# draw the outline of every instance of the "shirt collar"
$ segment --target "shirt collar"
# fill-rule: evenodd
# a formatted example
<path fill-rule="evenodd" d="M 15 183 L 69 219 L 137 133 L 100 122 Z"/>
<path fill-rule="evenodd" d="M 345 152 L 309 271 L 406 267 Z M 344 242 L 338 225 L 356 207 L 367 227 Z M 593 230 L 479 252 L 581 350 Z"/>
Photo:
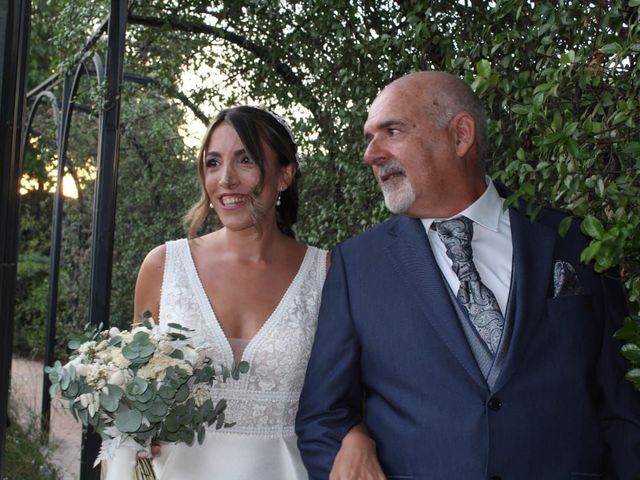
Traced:
<path fill-rule="evenodd" d="M 477 200 L 462 211 L 446 219 L 427 218 L 421 219 L 425 229 L 428 232 L 433 222 L 445 220 L 461 216 L 465 216 L 480 225 L 497 233 L 500 217 L 503 212 L 503 200 L 499 195 L 490 177 L 485 175 L 485 180 L 487 187 L 483 193 Z"/>

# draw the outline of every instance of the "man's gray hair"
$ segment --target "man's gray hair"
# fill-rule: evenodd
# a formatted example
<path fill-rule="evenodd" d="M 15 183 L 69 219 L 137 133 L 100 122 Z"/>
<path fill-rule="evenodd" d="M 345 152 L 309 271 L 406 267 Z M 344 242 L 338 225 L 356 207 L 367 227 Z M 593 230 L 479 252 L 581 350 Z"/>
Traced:
<path fill-rule="evenodd" d="M 443 74 L 450 79 L 446 88 L 438 88 L 433 91 L 434 95 L 428 95 L 429 101 L 427 110 L 437 128 L 447 127 L 452 119 L 461 112 L 467 112 L 472 116 L 475 122 L 475 138 L 480 161 L 486 164 L 490 157 L 488 134 L 487 117 L 484 109 L 478 97 L 465 82 L 452 75 Z"/>

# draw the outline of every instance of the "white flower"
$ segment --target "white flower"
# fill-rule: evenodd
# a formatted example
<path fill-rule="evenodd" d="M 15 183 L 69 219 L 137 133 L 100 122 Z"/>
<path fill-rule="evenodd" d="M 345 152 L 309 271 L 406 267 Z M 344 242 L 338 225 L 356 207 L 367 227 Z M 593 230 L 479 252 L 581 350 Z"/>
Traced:
<path fill-rule="evenodd" d="M 202 406 L 206 401 L 210 399 L 210 393 L 208 387 L 202 383 L 198 383 L 195 387 L 191 394 L 191 396 L 195 401 L 197 407 Z"/>
<path fill-rule="evenodd" d="M 80 346 L 78 350 L 79 354 L 84 355 L 91 354 L 93 353 L 95 349 L 96 343 L 95 341 L 89 341 L 80 345 Z"/>
<path fill-rule="evenodd" d="M 113 351 L 117 349 L 111 348 L 107 348 L 96 352 L 95 359 L 95 360 L 100 362 L 106 364 L 112 361 L 112 359 Z"/>
<path fill-rule="evenodd" d="M 123 342 L 123 346 L 130 342 L 132 340 L 133 336 L 130 331 L 122 331 L 120 334 L 121 337 Z"/>
<path fill-rule="evenodd" d="M 189 362 L 189 364 L 195 367 L 197 364 L 199 359 L 199 355 L 197 351 L 194 349 L 189 347 L 185 347 L 182 351 L 183 352 L 184 360 L 188 362 Z"/>
<path fill-rule="evenodd" d="M 111 372 L 109 368 L 103 365 L 97 364 L 90 364 L 89 367 L 89 371 L 86 376 L 86 383 L 92 386 L 97 389 L 103 388 L 106 384 Z"/>
<path fill-rule="evenodd" d="M 100 407 L 100 396 L 99 392 L 96 391 L 91 394 L 87 394 L 89 395 L 89 399 L 87 407 L 88 412 L 91 417 L 93 417 L 99 409 Z"/>
<path fill-rule="evenodd" d="M 80 403 L 83 408 L 87 408 L 87 407 L 90 401 L 91 403 L 93 397 L 91 393 L 85 393 L 78 396 L 75 401 Z"/>
<path fill-rule="evenodd" d="M 134 335 L 139 332 L 150 333 L 150 330 L 146 327 L 140 324 L 133 328 L 131 332 L 133 336 Z"/>
<path fill-rule="evenodd" d="M 115 347 L 112 352 L 111 358 L 111 362 L 120 369 L 127 369 L 130 365 L 131 362 L 123 355 L 121 350 Z"/>
<path fill-rule="evenodd" d="M 109 330 L 109 337 L 113 338 L 114 337 L 120 334 L 120 330 L 116 327 L 111 327 Z"/>
<path fill-rule="evenodd" d="M 186 371 L 188 375 L 193 375 L 193 369 L 186 361 L 162 355 L 154 354 L 148 364 L 143 366 L 138 370 L 137 375 L 146 379 L 152 379 L 163 380 L 167 368 L 173 366 L 178 367 Z"/>
<path fill-rule="evenodd" d="M 72 367 L 77 376 L 85 376 L 88 370 L 87 366 L 83 364 L 83 356 L 77 356 L 69 361 L 63 368 L 70 370 Z"/>
<path fill-rule="evenodd" d="M 170 341 L 166 339 L 160 339 L 158 343 L 158 351 L 163 354 L 167 355 L 171 354 L 174 349 L 174 348 Z"/>
<path fill-rule="evenodd" d="M 108 383 L 111 384 L 119 386 L 124 386 L 126 383 L 127 379 L 123 372 L 119 370 L 113 372 L 109 378 L 109 379 Z"/>
<path fill-rule="evenodd" d="M 68 366 L 72 366 L 77 367 L 77 365 L 81 364 L 83 359 L 82 356 L 76 356 L 76 357 L 69 361 L 65 366 L 65 368 Z"/>
<path fill-rule="evenodd" d="M 89 368 L 87 365 L 83 364 L 79 364 L 75 366 L 74 367 L 77 375 L 81 377 L 86 377 L 86 376 L 89 372 Z"/>

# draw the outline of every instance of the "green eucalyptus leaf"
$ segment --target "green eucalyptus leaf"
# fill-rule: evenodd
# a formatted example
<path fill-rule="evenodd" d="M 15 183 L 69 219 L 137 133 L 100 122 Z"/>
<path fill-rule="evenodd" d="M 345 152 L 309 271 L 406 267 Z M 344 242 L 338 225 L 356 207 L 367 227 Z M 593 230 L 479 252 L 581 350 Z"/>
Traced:
<path fill-rule="evenodd" d="M 82 424 L 86 426 L 89 425 L 89 415 L 86 408 L 82 409 L 78 409 L 78 416 Z"/>
<path fill-rule="evenodd" d="M 60 381 L 60 386 L 62 390 L 66 390 L 68 388 L 71 381 L 71 377 L 69 373 L 66 369 L 63 369 Z"/>
<path fill-rule="evenodd" d="M 178 390 L 175 397 L 176 402 L 180 403 L 185 401 L 188 398 L 189 394 L 189 388 L 187 383 L 184 383 Z"/>
<path fill-rule="evenodd" d="M 176 388 L 170 385 L 166 384 L 163 384 L 158 390 L 158 395 L 163 398 L 166 399 L 171 399 L 175 396 Z"/>
<path fill-rule="evenodd" d="M 180 440 L 190 446 L 193 444 L 194 438 L 195 437 L 194 432 L 192 429 L 182 426 L 178 431 L 178 436 Z"/>
<path fill-rule="evenodd" d="M 106 395 L 103 393 L 100 397 L 100 403 L 103 408 L 108 412 L 114 412 L 118 409 L 123 393 L 122 389 L 115 385 L 108 385 L 107 387 L 108 391 Z"/>
<path fill-rule="evenodd" d="M 170 413 L 166 418 L 164 424 L 165 428 L 170 432 L 173 433 L 177 432 L 180 426 L 180 424 L 178 416 L 173 413 Z"/>
<path fill-rule="evenodd" d="M 188 332 L 193 332 L 194 330 L 183 326 L 177 323 L 169 323 L 166 325 L 170 328 L 171 328 Z"/>
<path fill-rule="evenodd" d="M 60 390 L 59 384 L 57 383 L 52 383 L 49 388 L 49 393 L 50 397 L 54 397 Z"/>
<path fill-rule="evenodd" d="M 157 416 L 162 417 L 166 414 L 168 410 L 168 406 L 163 402 L 159 399 L 151 403 L 151 405 L 149 411 L 149 413 Z"/>
<path fill-rule="evenodd" d="M 126 410 L 118 414 L 115 419 L 115 424 L 118 429 L 119 430 L 124 433 L 134 433 L 141 427 L 142 423 L 142 415 L 139 411 L 135 410 Z"/>
<path fill-rule="evenodd" d="M 172 352 L 171 351 L 170 357 L 177 359 L 184 359 L 184 355 L 182 351 L 177 349 Z"/>
<path fill-rule="evenodd" d="M 139 377 L 135 377 L 128 383 L 125 389 L 126 394 L 128 398 L 132 399 L 132 400 L 146 392 L 149 387 L 149 383 L 143 379 Z"/>
<path fill-rule="evenodd" d="M 70 383 L 65 391 L 65 395 L 66 395 L 71 398 L 75 398 L 78 394 L 80 389 L 79 383 L 76 381 L 74 381 Z"/>
<path fill-rule="evenodd" d="M 216 430 L 220 429 L 224 426 L 225 422 L 225 417 L 224 413 L 221 413 L 217 416 L 216 421 L 215 428 Z"/>
<path fill-rule="evenodd" d="M 216 414 L 217 415 L 218 415 L 224 412 L 227 406 L 227 401 L 224 399 L 220 399 L 217 403 L 214 410 Z"/>
<path fill-rule="evenodd" d="M 142 357 L 150 357 L 155 351 L 156 347 L 152 344 L 144 344 L 139 347 L 139 356 Z"/>
<path fill-rule="evenodd" d="M 122 348 L 122 353 L 125 358 L 129 360 L 134 360 L 138 358 L 139 354 L 139 350 L 137 346 L 131 343 L 126 345 L 126 346 Z"/>

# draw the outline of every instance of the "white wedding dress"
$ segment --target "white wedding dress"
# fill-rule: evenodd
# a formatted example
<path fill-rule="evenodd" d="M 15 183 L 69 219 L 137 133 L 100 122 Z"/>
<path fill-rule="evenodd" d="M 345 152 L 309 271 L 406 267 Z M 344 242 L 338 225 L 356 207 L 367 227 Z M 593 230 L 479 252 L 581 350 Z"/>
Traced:
<path fill-rule="evenodd" d="M 158 480 L 238 479 L 243 480 L 300 480 L 308 478 L 297 447 L 294 425 L 301 390 L 316 328 L 319 305 L 326 269 L 326 251 L 309 246 L 303 261 L 296 275 L 277 307 L 253 339 L 248 342 L 241 355 L 242 360 L 249 362 L 250 370 L 237 381 L 229 378 L 225 384 L 219 377 L 211 390 L 215 401 L 224 397 L 227 401 L 225 421 L 236 423 L 232 428 L 217 430 L 208 428 L 202 445 L 166 444 L 161 446 L 161 453 L 153 462 Z M 162 287 L 159 320 L 161 327 L 174 322 L 193 329 L 192 345 L 203 348 L 218 368 L 221 363 L 231 367 L 234 361 L 234 354 L 229 340 L 225 336 L 200 280 L 186 239 L 167 242 L 167 253 Z"/>

